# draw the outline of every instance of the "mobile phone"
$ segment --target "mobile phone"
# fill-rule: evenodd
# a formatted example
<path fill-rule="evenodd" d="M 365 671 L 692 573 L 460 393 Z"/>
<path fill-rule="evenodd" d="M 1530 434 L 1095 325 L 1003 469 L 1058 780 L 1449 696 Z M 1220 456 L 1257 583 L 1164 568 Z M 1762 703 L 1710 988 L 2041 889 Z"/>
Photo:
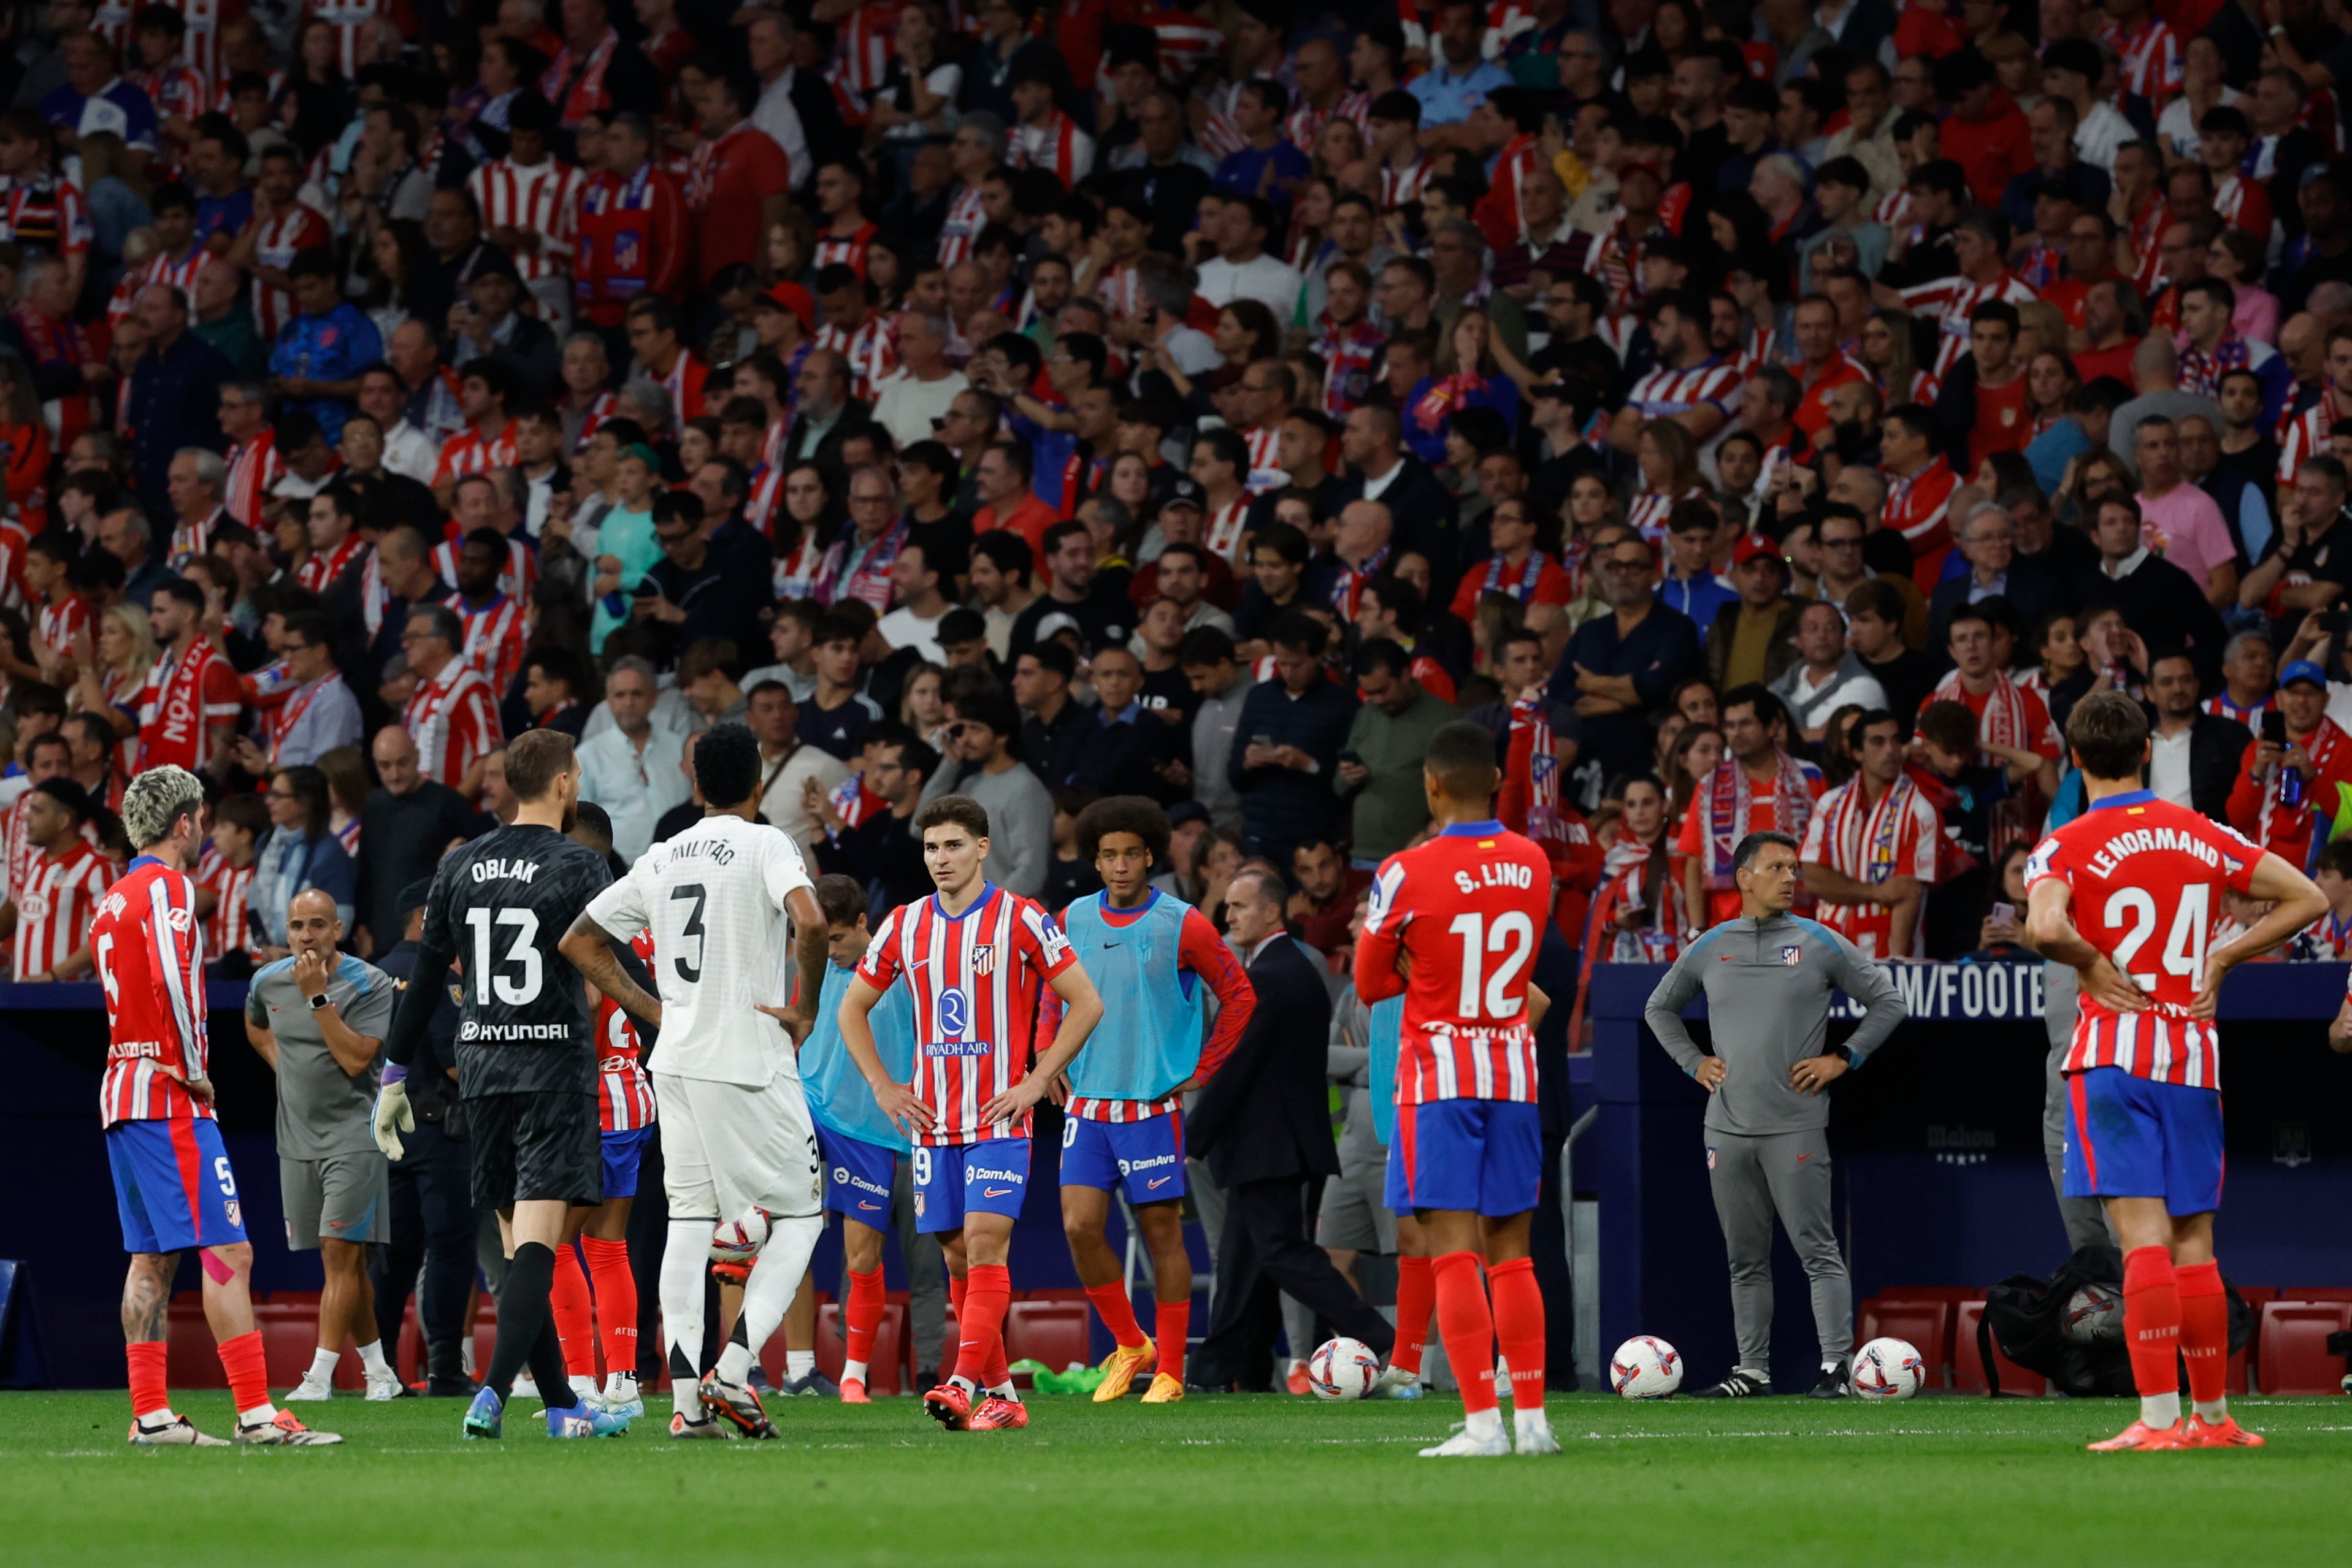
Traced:
<path fill-rule="evenodd" d="M 1272 749 L 1276 745 L 1276 739 L 1269 734 L 1257 734 L 1251 737 L 1251 745 Z"/>
<path fill-rule="evenodd" d="M 2017 913 L 2014 906 L 2005 902 L 1997 902 L 1992 907 L 1992 916 L 1996 921 L 2007 924 L 2015 924 Z"/>
<path fill-rule="evenodd" d="M 2262 716 L 2262 740 L 2266 743 L 2284 746 L 2287 740 L 2284 714 L 2277 709 L 2272 709 Z"/>
<path fill-rule="evenodd" d="M 1362 765 L 1362 759 L 1360 754 L 1351 748 L 1339 751 L 1337 755 L 1337 760 L 1343 764 Z"/>

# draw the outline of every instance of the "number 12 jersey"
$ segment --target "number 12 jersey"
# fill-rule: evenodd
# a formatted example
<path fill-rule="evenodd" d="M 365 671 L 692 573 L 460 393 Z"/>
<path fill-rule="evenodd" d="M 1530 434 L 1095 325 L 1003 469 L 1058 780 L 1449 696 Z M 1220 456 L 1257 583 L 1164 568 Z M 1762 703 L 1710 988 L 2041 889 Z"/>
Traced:
<path fill-rule="evenodd" d="M 467 1098 L 502 1093 L 558 1092 L 596 1093 L 596 1055 L 581 976 L 557 946 L 575 919 L 612 880 L 604 857 L 548 827 L 516 824 L 502 827 L 458 849 L 442 862 L 428 899 L 422 946 L 454 957 L 462 970 L 461 1017 L 456 1044 L 461 1093 Z"/>
<path fill-rule="evenodd" d="M 1449 826 L 1429 841 L 1389 857 L 1376 874 L 1355 960 L 1356 989 L 1368 1004 L 1401 994 L 1405 998 L 1397 1071 L 1397 1101 L 1401 1106 L 1462 1098 L 1530 1103 L 1538 1097 L 1534 1040 L 1528 1020 L 1527 991 L 1550 905 L 1551 865 L 1536 843 L 1494 821 Z M 1401 952 L 1412 959 L 1410 981 L 1394 972 Z"/>

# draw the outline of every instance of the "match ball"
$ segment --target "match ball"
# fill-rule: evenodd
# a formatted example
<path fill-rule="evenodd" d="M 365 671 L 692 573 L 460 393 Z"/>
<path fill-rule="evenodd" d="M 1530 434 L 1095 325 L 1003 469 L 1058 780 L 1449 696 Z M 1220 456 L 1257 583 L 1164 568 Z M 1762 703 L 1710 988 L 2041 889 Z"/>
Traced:
<path fill-rule="evenodd" d="M 1380 1374 L 1379 1357 L 1365 1343 L 1351 1338 L 1339 1337 L 1326 1342 L 1317 1349 L 1307 1363 L 1307 1379 L 1317 1397 L 1328 1401 L 1362 1399 L 1369 1394 Z"/>
<path fill-rule="evenodd" d="M 2077 1289 L 2069 1298 L 2065 1307 L 2064 1328 L 2068 1338 L 2081 1343 L 2121 1340 L 2123 1330 L 2123 1304 L 2119 1294 L 2111 1287 L 2095 1283 Z"/>
<path fill-rule="evenodd" d="M 744 1217 L 721 1222 L 714 1229 L 709 1254 L 714 1262 L 748 1268 L 755 1260 L 770 1232 L 770 1216 L 765 1210 L 755 1207 Z"/>
<path fill-rule="evenodd" d="M 1868 1401 L 1888 1401 L 1910 1398 L 1924 1386 L 1927 1372 L 1924 1361 L 1914 1345 L 1898 1338 L 1882 1337 L 1867 1342 L 1855 1355 L 1851 1380 L 1854 1394 Z"/>
<path fill-rule="evenodd" d="M 1684 1370 L 1678 1353 L 1672 1345 L 1655 1336 L 1637 1335 L 1622 1343 L 1612 1357 L 1609 1371 L 1611 1385 L 1621 1397 L 1633 1400 L 1664 1399 L 1675 1394 L 1682 1385 Z"/>

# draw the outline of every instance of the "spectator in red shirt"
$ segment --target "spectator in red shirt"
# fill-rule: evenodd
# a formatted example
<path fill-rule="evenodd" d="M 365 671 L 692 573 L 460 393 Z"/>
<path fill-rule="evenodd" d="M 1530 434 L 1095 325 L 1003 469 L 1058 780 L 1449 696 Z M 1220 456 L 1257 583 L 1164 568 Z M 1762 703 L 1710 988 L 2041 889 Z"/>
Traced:
<path fill-rule="evenodd" d="M 975 475 L 979 497 L 984 503 L 972 520 L 975 535 L 1004 528 L 1017 531 L 1029 544 L 1034 559 L 1045 559 L 1045 531 L 1061 520 L 1056 510 L 1032 494 L 1033 456 L 1026 444 L 1001 440 L 991 444 L 979 462 Z"/>
<path fill-rule="evenodd" d="M 696 276 L 699 286 L 707 289 L 717 274 L 731 263 L 756 264 L 762 236 L 790 210 L 790 164 L 781 146 L 748 118 L 761 97 L 757 78 L 740 72 L 709 78 L 697 96 L 703 140 L 696 149 L 686 188 L 688 207 L 694 216 L 698 246 Z"/>
<path fill-rule="evenodd" d="M 631 300 L 645 293 L 681 301 L 693 245 L 684 194 L 675 178 L 651 162 L 652 132 L 643 115 L 623 113 L 611 116 L 601 139 L 603 166 L 583 191 L 578 225 L 578 253 L 574 274 L 576 298 L 582 314 L 614 340 Z M 609 342 L 614 360 L 622 359 L 616 340 Z"/>
<path fill-rule="evenodd" d="M 1967 174 L 1970 192 L 1979 204 L 1996 208 L 2009 182 L 2033 167 L 2030 125 L 2013 99 L 1999 88 L 1993 67 L 1973 52 L 1962 52 L 1937 62 L 1935 70 L 1937 93 L 1953 110 L 1941 127 L 1941 154 L 1959 163 Z"/>

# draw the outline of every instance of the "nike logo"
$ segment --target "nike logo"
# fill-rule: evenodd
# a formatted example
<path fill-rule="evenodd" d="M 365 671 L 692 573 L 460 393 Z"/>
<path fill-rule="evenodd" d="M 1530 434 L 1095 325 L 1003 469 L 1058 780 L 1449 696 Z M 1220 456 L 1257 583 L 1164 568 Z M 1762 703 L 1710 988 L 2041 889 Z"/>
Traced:
<path fill-rule="evenodd" d="M 1802 1163 L 1810 1157 L 1808 1154 L 1801 1154 L 1796 1156 L 1796 1163 Z"/>
<path fill-rule="evenodd" d="M 877 1204 L 861 1200 L 858 1206 L 861 1211 L 872 1211 L 877 1210 L 881 1207 Z"/>
<path fill-rule="evenodd" d="M 1148 1190 L 1153 1190 L 1173 1179 L 1173 1176 L 1165 1176 L 1151 1180 L 1148 1184 Z"/>
<path fill-rule="evenodd" d="M 984 1188 L 983 1192 L 985 1197 L 992 1198 L 998 1197 L 1006 1195 L 1015 1190 L 1009 1188 Z"/>
<path fill-rule="evenodd" d="M 1117 942 L 1109 942 L 1108 941 L 1103 944 L 1104 949 L 1115 948 L 1121 945 Z"/>

